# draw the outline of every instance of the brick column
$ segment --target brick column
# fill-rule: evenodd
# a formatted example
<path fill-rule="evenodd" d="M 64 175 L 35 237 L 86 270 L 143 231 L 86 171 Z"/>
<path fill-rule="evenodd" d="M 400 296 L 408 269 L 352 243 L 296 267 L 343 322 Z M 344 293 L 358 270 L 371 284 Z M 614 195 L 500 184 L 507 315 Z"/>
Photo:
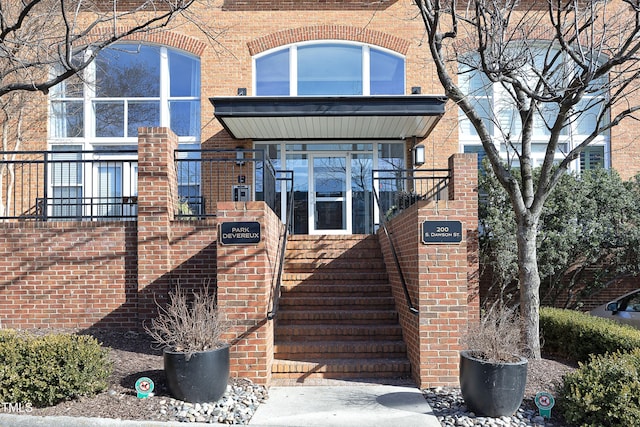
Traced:
<path fill-rule="evenodd" d="M 170 222 L 173 218 L 177 199 L 177 181 L 173 158 L 174 152 L 178 145 L 178 139 L 172 131 L 166 128 L 140 128 L 138 139 L 138 236 L 137 240 L 138 266 L 138 317 L 141 322 L 154 317 L 157 311 L 154 295 L 159 297 L 158 301 L 165 301 L 169 286 L 169 274 L 171 265 L 169 236 L 170 230 Z"/>
<path fill-rule="evenodd" d="M 217 202 L 217 218 L 219 222 L 259 222 L 261 226 L 261 241 L 255 244 L 218 244 L 217 257 L 217 291 L 219 307 L 230 321 L 232 328 L 226 337 L 231 344 L 231 371 L 234 375 L 252 379 L 255 383 L 269 385 L 271 378 L 271 368 L 273 361 L 273 321 L 266 319 L 273 298 L 272 286 L 278 263 L 278 241 L 283 226 L 279 219 L 264 202 Z"/>
<path fill-rule="evenodd" d="M 455 200 L 465 201 L 464 212 L 461 212 L 466 233 L 467 257 L 469 271 L 467 277 L 468 294 L 467 299 L 469 321 L 478 321 L 480 317 L 479 306 L 479 267 L 478 216 L 478 166 L 476 154 L 455 154 L 449 158 L 449 168 L 451 172 L 450 199 Z"/>

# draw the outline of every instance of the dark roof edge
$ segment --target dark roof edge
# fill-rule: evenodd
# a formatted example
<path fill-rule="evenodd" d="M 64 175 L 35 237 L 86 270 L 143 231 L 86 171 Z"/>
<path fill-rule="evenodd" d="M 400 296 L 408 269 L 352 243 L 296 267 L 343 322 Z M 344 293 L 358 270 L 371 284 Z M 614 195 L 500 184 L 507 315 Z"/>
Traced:
<path fill-rule="evenodd" d="M 301 116 L 399 116 L 422 115 L 444 115 L 447 98 L 442 95 L 409 95 L 401 96 L 385 95 L 383 96 L 341 96 L 293 97 L 287 96 L 269 97 L 247 96 L 215 97 L 209 98 L 215 109 L 215 117 L 278 117 Z"/>

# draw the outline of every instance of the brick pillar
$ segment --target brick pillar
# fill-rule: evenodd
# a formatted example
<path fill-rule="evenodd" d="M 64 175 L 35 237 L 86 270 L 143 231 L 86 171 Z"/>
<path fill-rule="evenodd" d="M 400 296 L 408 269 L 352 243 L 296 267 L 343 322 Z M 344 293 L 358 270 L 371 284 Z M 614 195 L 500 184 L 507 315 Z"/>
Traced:
<path fill-rule="evenodd" d="M 462 239 L 459 243 L 419 244 L 419 332 L 420 348 L 419 383 L 421 387 L 436 385 L 452 385 L 458 383 L 460 339 L 467 329 L 468 321 L 479 318 L 478 295 L 478 260 L 477 165 L 476 154 L 455 154 L 449 158 L 449 166 L 451 177 L 449 184 L 449 200 L 436 203 L 430 203 L 420 208 L 418 216 L 419 224 L 426 220 L 460 221 L 462 225 Z"/>
<path fill-rule="evenodd" d="M 174 152 L 178 145 L 178 139 L 172 131 L 166 128 L 140 128 L 138 139 L 138 235 L 137 239 L 138 267 L 138 316 L 141 322 L 154 317 L 157 311 L 154 295 L 159 297 L 158 301 L 165 301 L 169 286 L 169 273 L 171 264 L 169 235 L 170 231 L 170 222 L 174 217 L 177 195 L 177 181 L 173 158 Z"/>
<path fill-rule="evenodd" d="M 272 285 L 278 264 L 278 240 L 283 226 L 279 219 L 264 202 L 217 202 L 217 218 L 219 223 L 228 222 L 259 222 L 261 226 L 261 241 L 255 244 L 218 244 L 217 255 L 217 293 L 219 307 L 230 321 L 232 329 L 225 338 L 231 343 L 231 372 L 235 375 L 250 379 L 256 383 L 268 385 L 271 379 L 271 368 L 273 361 L 273 321 L 266 319 L 273 297 Z"/>
<path fill-rule="evenodd" d="M 451 171 L 450 199 L 464 201 L 465 205 L 462 217 L 466 232 L 467 258 L 469 270 L 467 274 L 467 293 L 468 315 L 470 321 L 478 321 L 480 317 L 479 306 L 479 264 L 478 219 L 478 167 L 476 154 L 455 154 L 449 158 L 449 167 Z"/>

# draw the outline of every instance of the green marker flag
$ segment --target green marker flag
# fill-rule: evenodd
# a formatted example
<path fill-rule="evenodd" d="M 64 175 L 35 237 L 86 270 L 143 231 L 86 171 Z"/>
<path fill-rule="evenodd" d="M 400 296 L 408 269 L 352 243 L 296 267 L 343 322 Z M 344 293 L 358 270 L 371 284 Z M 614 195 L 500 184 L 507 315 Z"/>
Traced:
<path fill-rule="evenodd" d="M 539 409 L 539 413 L 543 418 L 550 419 L 551 417 L 551 410 L 555 403 L 553 396 L 549 393 L 545 392 L 538 392 L 535 397 L 535 404 Z"/>
<path fill-rule="evenodd" d="M 141 399 L 150 397 L 149 396 L 152 392 L 154 388 L 154 382 L 150 378 L 146 377 L 142 377 L 137 380 L 135 384 L 135 388 L 137 392 L 137 397 Z"/>

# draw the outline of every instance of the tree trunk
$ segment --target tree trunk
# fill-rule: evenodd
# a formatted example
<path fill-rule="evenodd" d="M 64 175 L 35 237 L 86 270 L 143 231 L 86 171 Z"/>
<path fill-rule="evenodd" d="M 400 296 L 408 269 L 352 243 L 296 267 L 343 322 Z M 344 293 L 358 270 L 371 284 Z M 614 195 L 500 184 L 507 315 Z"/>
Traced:
<path fill-rule="evenodd" d="M 539 297 L 540 279 L 537 262 L 537 251 L 536 246 L 538 218 L 528 215 L 518 216 L 517 246 L 518 254 L 520 293 L 520 310 L 524 343 L 529 353 L 529 357 L 536 359 L 541 359 L 539 325 L 539 315 L 540 301 Z"/>

